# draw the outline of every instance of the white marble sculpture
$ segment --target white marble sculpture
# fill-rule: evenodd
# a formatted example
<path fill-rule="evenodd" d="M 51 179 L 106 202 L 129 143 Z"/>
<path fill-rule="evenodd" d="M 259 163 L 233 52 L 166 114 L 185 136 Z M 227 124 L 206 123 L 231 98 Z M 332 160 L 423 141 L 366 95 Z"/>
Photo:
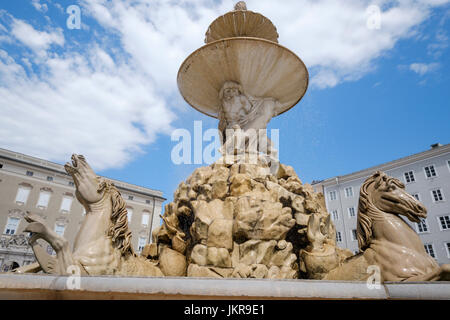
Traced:
<path fill-rule="evenodd" d="M 32 233 L 29 241 L 41 269 L 47 273 L 66 275 L 78 270 L 81 275 L 132 275 L 163 276 L 162 272 L 155 263 L 143 257 L 136 255 L 131 245 L 131 232 L 128 228 L 128 221 L 125 203 L 116 187 L 111 182 L 96 175 L 83 156 L 73 154 L 71 163 L 65 164 L 65 169 L 73 178 L 76 188 L 76 196 L 87 212 L 75 240 L 73 250 L 67 240 L 48 227 L 43 219 L 35 214 L 28 214 L 25 218 L 29 224 L 24 231 Z M 40 245 L 37 240 L 42 239 L 49 243 L 56 252 L 56 256 L 51 256 Z M 36 266 L 34 265 L 18 270 L 18 272 L 37 272 Z"/>
<path fill-rule="evenodd" d="M 267 125 L 272 118 L 277 115 L 278 101 L 273 98 L 259 98 L 253 97 L 245 93 L 241 85 L 234 81 L 226 81 L 219 92 L 219 97 L 221 104 L 219 111 L 219 131 L 222 138 L 223 147 L 221 149 L 222 155 L 229 156 L 251 154 L 255 156 L 252 164 L 256 164 L 258 155 L 265 158 L 273 174 L 276 174 L 279 165 L 278 158 L 278 153 L 272 142 L 267 136 Z M 247 157 L 245 161 L 250 161 Z"/>
<path fill-rule="evenodd" d="M 377 268 L 380 273 L 380 281 L 417 281 L 450 280 L 450 264 L 439 265 L 425 250 L 423 243 L 419 236 L 404 220 L 401 216 L 405 217 L 411 221 L 417 223 L 422 219 L 426 218 L 427 210 L 418 200 L 406 192 L 404 184 L 397 179 L 388 176 L 382 172 L 376 172 L 363 183 L 360 193 L 357 222 L 357 235 L 360 253 L 340 262 L 337 256 L 337 246 L 326 241 L 332 228 L 328 228 L 330 221 L 321 224 L 319 217 L 311 216 L 308 223 L 308 238 L 311 245 L 300 253 L 303 266 L 310 278 L 333 280 L 366 280 L 370 275 L 367 270 L 370 266 Z"/>

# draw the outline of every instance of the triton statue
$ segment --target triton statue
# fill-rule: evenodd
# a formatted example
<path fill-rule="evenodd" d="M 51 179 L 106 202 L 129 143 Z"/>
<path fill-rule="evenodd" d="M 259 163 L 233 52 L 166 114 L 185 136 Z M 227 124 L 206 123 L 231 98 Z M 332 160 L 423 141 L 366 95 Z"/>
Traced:
<path fill-rule="evenodd" d="M 232 81 L 226 81 L 223 85 L 219 93 L 219 98 L 221 101 L 219 112 L 219 129 L 221 133 L 225 133 L 224 131 L 237 125 L 244 130 L 253 129 L 257 130 L 262 129 L 266 129 L 267 124 L 276 113 L 277 101 L 271 98 L 261 98 L 259 99 L 251 97 L 244 92 L 242 87 L 239 83 Z"/>
<path fill-rule="evenodd" d="M 222 154 L 226 156 L 253 152 L 256 156 L 260 153 L 267 158 L 272 173 L 276 174 L 278 167 L 278 154 L 271 141 L 267 136 L 267 132 L 266 127 L 269 122 L 277 113 L 278 102 L 272 98 L 257 98 L 247 95 L 239 83 L 232 81 L 226 81 L 219 92 L 219 98 L 221 102 L 218 115 L 219 121 L 219 133 L 222 138 L 223 147 L 221 149 Z"/>

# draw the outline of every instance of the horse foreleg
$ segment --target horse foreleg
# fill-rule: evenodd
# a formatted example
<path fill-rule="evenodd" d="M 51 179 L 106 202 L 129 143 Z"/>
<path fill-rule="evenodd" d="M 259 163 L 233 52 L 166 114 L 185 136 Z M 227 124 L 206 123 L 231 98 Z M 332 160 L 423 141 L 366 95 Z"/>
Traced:
<path fill-rule="evenodd" d="M 46 226 L 32 216 L 27 216 L 25 220 L 32 222 L 23 230 L 26 232 L 32 232 L 32 236 L 29 242 L 35 254 L 36 258 L 44 271 L 51 273 L 64 275 L 68 274 L 68 267 L 74 265 L 74 260 L 71 254 L 68 241 Z M 49 243 L 56 253 L 56 259 L 47 253 L 36 241 L 41 238 Z"/>

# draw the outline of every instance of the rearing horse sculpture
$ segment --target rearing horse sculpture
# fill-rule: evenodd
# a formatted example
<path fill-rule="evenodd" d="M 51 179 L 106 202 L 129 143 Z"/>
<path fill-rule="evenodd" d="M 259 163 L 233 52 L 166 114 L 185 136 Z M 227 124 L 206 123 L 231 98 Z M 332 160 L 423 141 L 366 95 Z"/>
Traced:
<path fill-rule="evenodd" d="M 82 155 L 72 155 L 72 163 L 65 164 L 65 169 L 73 178 L 76 188 L 76 197 L 85 208 L 86 212 L 85 218 L 75 239 L 73 253 L 70 249 L 68 241 L 46 226 L 44 221 L 37 215 L 29 214 L 24 218 L 30 223 L 24 231 L 33 233 L 29 241 L 40 267 L 47 273 L 62 274 L 70 274 L 69 267 L 76 266 L 80 268 L 81 274 L 94 275 L 126 275 L 163 276 L 162 272 L 155 263 L 135 254 L 131 245 L 131 232 L 128 228 L 128 221 L 125 203 L 116 187 L 110 182 L 97 176 Z M 41 238 L 48 242 L 56 252 L 56 257 L 50 256 L 36 241 Z M 37 268 L 33 265 L 32 272 L 36 272 Z M 27 270 L 19 270 L 19 272 L 27 272 Z"/>
<path fill-rule="evenodd" d="M 415 281 L 450 280 L 450 264 L 439 266 L 435 259 L 428 255 L 420 238 L 414 230 L 405 222 L 401 216 L 407 217 L 410 221 L 418 223 L 427 216 L 426 208 L 416 199 L 405 191 L 405 185 L 397 179 L 388 176 L 382 172 L 377 172 L 364 182 L 361 188 L 359 202 L 357 222 L 357 238 L 361 253 L 346 259 L 340 266 L 336 259 L 330 259 L 330 246 L 322 243 L 328 228 L 321 228 L 320 223 L 316 223 L 317 217 L 311 216 L 308 227 L 308 237 L 313 246 L 308 251 L 301 255 L 310 261 L 322 260 L 325 255 L 329 261 L 334 261 L 334 265 L 325 272 L 322 279 L 335 280 L 364 280 L 368 278 L 367 267 L 374 264 L 380 268 L 381 281 Z M 310 263 L 310 270 L 314 263 Z M 305 267 L 308 269 L 308 262 Z"/>

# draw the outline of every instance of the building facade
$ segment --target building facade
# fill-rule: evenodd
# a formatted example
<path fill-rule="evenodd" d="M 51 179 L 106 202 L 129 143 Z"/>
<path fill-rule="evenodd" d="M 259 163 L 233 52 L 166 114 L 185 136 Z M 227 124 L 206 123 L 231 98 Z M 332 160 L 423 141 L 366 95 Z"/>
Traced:
<path fill-rule="evenodd" d="M 435 144 L 429 150 L 364 170 L 342 176 L 338 176 L 318 182 L 314 182 L 313 186 L 316 191 L 323 192 L 326 200 L 326 205 L 336 227 L 336 237 L 337 243 L 340 247 L 349 249 L 353 252 L 358 252 L 358 244 L 356 236 L 356 225 L 358 209 L 359 191 L 364 181 L 376 171 L 382 171 L 389 175 L 398 179 L 404 183 L 407 192 L 414 196 L 426 206 L 428 212 L 427 217 L 422 223 L 412 223 L 407 218 L 403 218 L 418 233 L 424 244 L 426 251 L 441 264 L 450 263 L 450 144 L 445 145 Z"/>
<path fill-rule="evenodd" d="M 75 197 L 75 187 L 71 176 L 66 173 L 63 166 L 59 164 L 0 148 L 0 233 L 0 271 L 7 271 L 13 267 L 22 266 L 34 262 L 34 255 L 27 242 L 26 235 L 22 233 L 27 223 L 24 219 L 26 212 L 36 213 L 45 219 L 47 225 L 54 228 L 55 232 L 63 236 L 73 245 L 75 237 L 81 225 L 85 212 L 84 208 Z M 127 203 L 129 227 L 132 232 L 132 243 L 134 248 L 138 253 L 151 239 L 152 231 L 160 225 L 160 217 L 162 205 L 165 200 L 161 191 L 154 190 L 111 179 Z"/>

